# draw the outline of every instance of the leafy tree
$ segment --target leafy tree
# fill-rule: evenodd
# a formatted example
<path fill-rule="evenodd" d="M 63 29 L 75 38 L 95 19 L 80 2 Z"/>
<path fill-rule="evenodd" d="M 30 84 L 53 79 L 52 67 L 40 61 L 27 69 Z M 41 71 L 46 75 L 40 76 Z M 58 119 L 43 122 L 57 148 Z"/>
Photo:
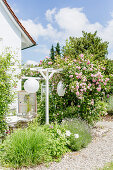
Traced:
<path fill-rule="evenodd" d="M 103 42 L 101 38 L 97 36 L 97 30 L 94 34 L 85 32 L 84 31 L 82 32 L 83 36 L 79 38 L 71 37 L 69 38 L 69 42 L 67 39 L 66 45 L 63 50 L 64 56 L 69 56 L 73 58 L 78 58 L 76 57 L 82 53 L 85 54 L 89 54 L 94 55 L 94 60 L 100 60 L 105 59 L 107 54 L 108 54 L 107 47 L 108 49 L 108 43 L 107 41 Z"/>
<path fill-rule="evenodd" d="M 60 46 L 59 42 L 58 42 L 55 48 L 56 49 L 55 53 L 57 54 L 55 55 L 60 55 L 61 54 L 60 51 Z"/>
<path fill-rule="evenodd" d="M 50 52 L 50 57 L 54 62 L 55 51 L 54 50 L 54 46 L 52 45 Z"/>

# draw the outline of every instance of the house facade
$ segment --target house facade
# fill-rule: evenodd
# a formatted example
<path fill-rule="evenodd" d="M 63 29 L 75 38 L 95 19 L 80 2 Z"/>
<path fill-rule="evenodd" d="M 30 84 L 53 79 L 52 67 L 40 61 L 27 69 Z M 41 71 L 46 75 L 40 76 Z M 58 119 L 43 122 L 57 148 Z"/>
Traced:
<path fill-rule="evenodd" d="M 22 60 L 21 54 L 21 50 L 25 50 L 23 49 L 29 48 L 36 45 L 36 43 L 33 39 L 20 22 L 18 18 L 17 18 L 15 14 L 9 5 L 6 0 L 0 0 L 0 54 L 3 50 L 3 49 L 7 48 L 7 47 L 11 49 L 15 54 L 15 58 L 17 55 L 17 59 L 21 64 L 21 58 Z M 16 99 L 14 103 L 13 103 L 11 107 L 16 109 L 16 112 L 18 112 L 18 99 Z M 16 86 L 15 91 L 20 91 L 21 89 L 21 80 L 18 80 L 17 87 Z M 21 71 L 21 70 L 18 66 L 14 66 L 16 67 L 16 71 L 15 74 L 19 74 Z"/>

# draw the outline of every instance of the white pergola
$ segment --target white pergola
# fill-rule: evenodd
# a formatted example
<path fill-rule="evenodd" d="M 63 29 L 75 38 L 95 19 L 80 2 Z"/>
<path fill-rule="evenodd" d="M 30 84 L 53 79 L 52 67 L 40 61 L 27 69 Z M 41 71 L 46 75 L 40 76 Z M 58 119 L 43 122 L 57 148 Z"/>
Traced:
<path fill-rule="evenodd" d="M 37 80 L 43 80 L 44 79 L 46 82 L 46 124 L 49 124 L 49 82 L 50 78 L 55 74 L 53 73 L 58 73 L 62 71 L 64 69 L 58 69 L 50 68 L 46 68 L 44 69 L 40 67 L 36 67 L 34 68 L 30 68 L 31 71 L 37 71 L 41 74 L 43 78 L 38 77 L 22 77 L 22 79 L 32 79 L 30 78 Z M 64 93 L 66 92 L 64 91 L 66 90 L 62 89 Z"/>

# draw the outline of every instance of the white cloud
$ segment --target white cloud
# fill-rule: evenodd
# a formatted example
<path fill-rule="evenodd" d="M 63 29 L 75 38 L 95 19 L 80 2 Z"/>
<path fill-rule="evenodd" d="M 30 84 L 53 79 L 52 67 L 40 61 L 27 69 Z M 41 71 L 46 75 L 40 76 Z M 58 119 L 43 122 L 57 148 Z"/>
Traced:
<path fill-rule="evenodd" d="M 43 27 L 42 24 L 38 23 L 40 24 L 38 24 L 29 19 L 27 20 L 21 20 L 21 22 L 23 25 L 31 35 L 32 36 L 37 40 L 39 36 L 45 36 L 46 35 L 46 31 Z"/>
<path fill-rule="evenodd" d="M 39 36 L 44 38 L 45 39 L 49 39 L 54 40 L 58 38 L 56 37 L 61 37 L 60 32 L 56 31 L 58 30 L 54 28 L 53 27 L 50 23 L 44 28 L 41 23 L 36 23 L 33 21 L 29 19 L 30 20 L 21 20 L 21 22 L 26 29 L 35 40 L 38 40 Z"/>
<path fill-rule="evenodd" d="M 101 25 L 99 22 L 91 23 L 86 15 L 83 11 L 83 8 L 63 8 L 57 11 L 56 10 L 55 8 L 51 10 L 47 10 L 45 15 L 48 22 L 46 26 L 44 27 L 41 23 L 37 23 L 32 20 L 23 20 L 21 21 L 22 23 L 31 35 L 32 35 L 37 41 L 39 37 L 41 37 L 45 40 L 52 41 L 50 42 L 55 43 L 59 41 L 61 43 L 65 41 L 69 36 L 73 36 L 78 37 L 82 35 L 82 31 L 84 30 L 85 31 L 94 33 L 97 29 L 98 34 L 103 40 L 104 41 L 109 41 L 110 43 L 109 48 L 112 53 L 113 50 L 111 50 L 113 45 L 113 17 L 112 18 L 111 20 L 106 23 L 106 26 Z M 47 51 L 46 47 L 39 47 L 38 45 L 39 49 L 38 48 L 37 52 L 46 51 L 45 53 L 47 54 L 48 49 Z M 113 16 L 113 13 L 111 15 Z"/>
<path fill-rule="evenodd" d="M 84 12 L 83 14 L 83 9 L 81 8 L 62 8 L 55 16 L 56 21 L 60 28 L 63 29 L 68 36 L 76 36 L 78 37 L 82 35 L 82 31 L 85 30 L 83 31 L 93 32 L 97 30 L 101 30 L 102 28 L 101 24 L 97 23 L 99 22 L 92 24 L 90 23 L 86 15 L 85 14 Z"/>
<path fill-rule="evenodd" d="M 29 65 L 33 64 L 34 65 L 38 65 L 39 63 L 33 60 L 27 60 L 26 64 Z"/>
<path fill-rule="evenodd" d="M 53 8 L 51 11 L 50 9 L 46 11 L 45 15 L 47 20 L 50 22 L 54 21 L 53 20 L 53 17 L 56 12 L 56 8 Z"/>
<path fill-rule="evenodd" d="M 81 32 L 84 28 L 85 27 L 83 26 L 88 24 L 88 20 L 86 16 L 81 11 L 83 10 L 79 8 L 62 8 L 55 16 L 56 21 L 60 28 L 71 34 L 79 35 L 78 34 L 78 33 L 82 33 Z"/>
<path fill-rule="evenodd" d="M 48 48 L 46 45 L 38 45 L 37 48 L 36 47 L 34 51 L 38 53 L 40 53 L 44 55 L 49 55 L 50 50 Z"/>

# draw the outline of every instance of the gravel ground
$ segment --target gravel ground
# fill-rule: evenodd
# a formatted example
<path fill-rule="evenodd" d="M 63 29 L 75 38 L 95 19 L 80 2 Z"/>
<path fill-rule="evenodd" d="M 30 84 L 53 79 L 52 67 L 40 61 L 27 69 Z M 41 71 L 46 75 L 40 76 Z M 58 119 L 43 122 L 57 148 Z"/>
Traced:
<path fill-rule="evenodd" d="M 93 135 L 93 141 L 89 144 L 87 148 L 82 149 L 81 151 L 77 152 L 70 153 L 64 156 L 60 163 L 53 162 L 48 168 L 42 165 L 35 168 L 30 168 L 29 170 L 68 170 L 97 170 L 98 168 L 102 168 L 105 164 L 111 161 L 113 161 L 113 120 L 112 122 L 108 122 L 104 121 L 102 122 L 98 122 L 93 130 L 92 129 Z"/>
<path fill-rule="evenodd" d="M 27 169 L 28 170 L 98 170 L 98 168 L 102 168 L 105 164 L 111 161 L 113 161 L 113 121 L 108 121 L 110 122 L 104 121 L 102 122 L 98 122 L 95 127 L 92 131 L 93 135 L 93 139 L 91 143 L 89 144 L 87 148 L 85 148 L 78 152 L 74 152 L 66 154 L 59 163 L 54 162 L 50 164 L 50 165 L 48 168 L 43 165 L 40 165 L 40 166 Z M 27 170 L 24 168 L 22 168 L 22 170 Z M 3 170 L 3 168 L 0 168 L 0 170 Z"/>

